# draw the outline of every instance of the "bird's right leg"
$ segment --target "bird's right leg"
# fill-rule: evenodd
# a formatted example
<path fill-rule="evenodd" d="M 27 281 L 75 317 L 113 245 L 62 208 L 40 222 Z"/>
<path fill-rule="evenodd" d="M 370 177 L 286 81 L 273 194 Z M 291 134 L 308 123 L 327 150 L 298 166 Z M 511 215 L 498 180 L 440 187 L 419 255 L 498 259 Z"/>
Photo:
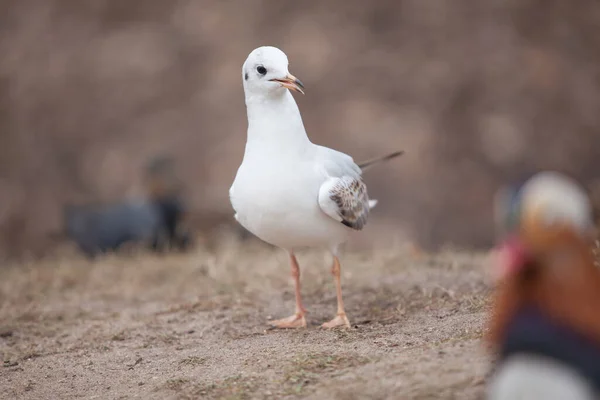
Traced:
<path fill-rule="evenodd" d="M 269 322 L 275 328 L 306 328 L 305 312 L 306 312 L 302 305 L 300 286 L 300 269 L 296 258 L 293 252 L 289 252 L 291 268 L 291 273 L 294 280 L 295 288 L 295 297 L 296 305 L 295 314 L 289 317 Z"/>

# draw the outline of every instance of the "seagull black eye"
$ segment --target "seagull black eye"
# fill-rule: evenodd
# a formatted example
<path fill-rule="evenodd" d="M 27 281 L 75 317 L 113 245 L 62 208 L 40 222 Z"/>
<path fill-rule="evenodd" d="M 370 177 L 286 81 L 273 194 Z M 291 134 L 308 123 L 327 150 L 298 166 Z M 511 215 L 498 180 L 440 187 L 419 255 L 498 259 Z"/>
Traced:
<path fill-rule="evenodd" d="M 267 73 L 267 69 L 263 66 L 261 65 L 257 67 L 257 72 L 261 75 L 265 75 Z"/>

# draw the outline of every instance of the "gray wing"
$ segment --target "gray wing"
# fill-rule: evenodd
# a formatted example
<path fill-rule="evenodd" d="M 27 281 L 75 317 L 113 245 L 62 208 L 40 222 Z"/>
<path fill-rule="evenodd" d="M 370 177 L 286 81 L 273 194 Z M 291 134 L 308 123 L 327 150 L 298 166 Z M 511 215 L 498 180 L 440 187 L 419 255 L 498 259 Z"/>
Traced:
<path fill-rule="evenodd" d="M 369 200 L 366 186 L 361 177 L 361 171 L 350 156 L 325 147 L 320 147 L 321 166 L 327 178 L 320 188 L 318 198 L 319 206 L 324 213 L 343 224 L 355 230 L 361 230 L 366 224 L 370 208 L 375 206 L 377 200 Z"/>

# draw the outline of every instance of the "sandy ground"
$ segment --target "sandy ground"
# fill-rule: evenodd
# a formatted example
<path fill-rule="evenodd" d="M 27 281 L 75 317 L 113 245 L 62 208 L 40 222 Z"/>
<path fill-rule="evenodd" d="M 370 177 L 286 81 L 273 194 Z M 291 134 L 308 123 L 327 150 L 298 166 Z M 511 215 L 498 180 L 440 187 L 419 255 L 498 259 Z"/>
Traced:
<path fill-rule="evenodd" d="M 451 251 L 417 258 L 402 249 L 344 254 L 342 261 L 345 303 L 353 329 L 325 331 L 318 326 L 335 315 L 335 293 L 327 256 L 320 252 L 300 252 L 304 300 L 309 313 L 307 330 L 281 331 L 267 330 L 267 319 L 287 316 L 293 311 L 294 301 L 286 254 L 257 244 L 240 244 L 232 241 L 221 244 L 216 250 L 161 256 L 141 254 L 110 256 L 92 263 L 75 256 L 62 256 L 50 261 L 6 266 L 0 269 L 0 355 L 4 364 L 0 369 L 1 397 L 20 399 L 199 399 L 480 399 L 489 362 L 481 340 L 486 318 L 490 288 L 485 270 L 486 256 Z"/>

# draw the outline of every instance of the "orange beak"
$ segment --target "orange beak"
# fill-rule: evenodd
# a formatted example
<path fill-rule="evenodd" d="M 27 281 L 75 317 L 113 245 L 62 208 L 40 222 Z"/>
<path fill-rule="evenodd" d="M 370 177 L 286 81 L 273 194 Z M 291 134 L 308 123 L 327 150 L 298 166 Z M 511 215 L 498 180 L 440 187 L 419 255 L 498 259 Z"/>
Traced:
<path fill-rule="evenodd" d="M 281 85 L 282 86 L 288 89 L 296 91 L 301 93 L 304 94 L 304 85 L 299 79 L 292 75 L 288 73 L 286 77 L 281 79 L 274 79 L 276 78 L 269 80 L 271 81 L 280 83 Z"/>

